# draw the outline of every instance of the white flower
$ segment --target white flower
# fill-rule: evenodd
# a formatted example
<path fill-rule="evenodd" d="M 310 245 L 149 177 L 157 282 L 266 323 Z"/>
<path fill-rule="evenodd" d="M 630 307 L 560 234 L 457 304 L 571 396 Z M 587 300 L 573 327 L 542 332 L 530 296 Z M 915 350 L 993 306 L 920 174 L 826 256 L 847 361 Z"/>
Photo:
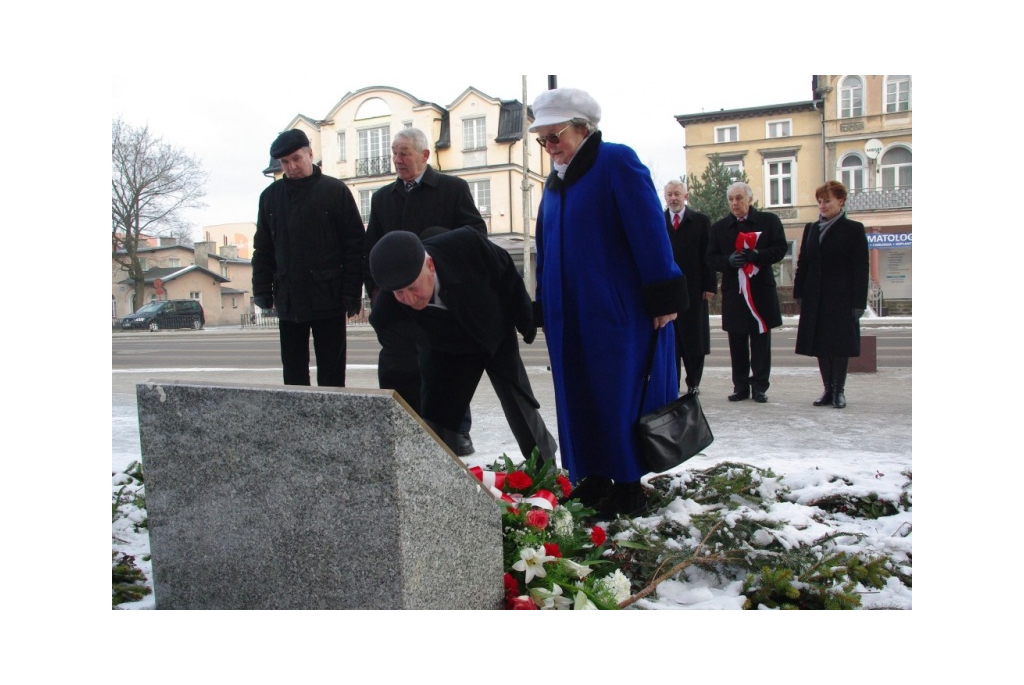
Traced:
<path fill-rule="evenodd" d="M 541 610 L 553 609 L 556 610 L 567 609 L 572 606 L 574 600 L 563 596 L 561 586 L 556 585 L 550 590 L 542 588 L 531 588 L 530 595 L 539 606 Z"/>
<path fill-rule="evenodd" d="M 559 507 L 554 510 L 551 519 L 551 524 L 554 535 L 559 536 L 568 536 L 572 533 L 574 522 L 571 512 L 563 507 Z"/>
<path fill-rule="evenodd" d="M 520 552 L 521 559 L 513 564 L 512 568 L 517 571 L 525 573 L 525 580 L 528 585 L 534 577 L 545 577 L 546 573 L 542 564 L 555 560 L 556 557 L 546 555 L 543 547 L 535 548 L 525 547 Z"/>
<path fill-rule="evenodd" d="M 616 602 L 621 602 L 627 599 L 631 596 L 630 581 L 628 577 L 622 574 L 621 570 L 616 569 L 614 573 L 601 579 L 601 581 L 609 590 L 615 598 Z"/>
<path fill-rule="evenodd" d="M 569 559 L 562 558 L 561 563 L 574 573 L 578 578 L 582 579 L 591 573 L 592 569 L 588 566 L 577 563 Z"/>
<path fill-rule="evenodd" d="M 575 595 L 575 603 L 574 610 L 597 610 L 597 607 L 582 590 Z"/>

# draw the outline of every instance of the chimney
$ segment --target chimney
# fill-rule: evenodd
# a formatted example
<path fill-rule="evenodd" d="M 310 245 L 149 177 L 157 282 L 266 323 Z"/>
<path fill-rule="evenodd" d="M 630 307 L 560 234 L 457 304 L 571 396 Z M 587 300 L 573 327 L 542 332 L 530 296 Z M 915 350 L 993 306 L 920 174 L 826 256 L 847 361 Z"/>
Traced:
<path fill-rule="evenodd" d="M 225 245 L 220 248 L 220 254 L 222 258 L 236 260 L 238 259 L 238 246 L 234 245 Z"/>
<path fill-rule="evenodd" d="M 212 241 L 194 242 L 194 265 L 205 269 L 209 269 L 209 255 L 212 250 L 215 254 L 216 247 L 216 243 Z"/>

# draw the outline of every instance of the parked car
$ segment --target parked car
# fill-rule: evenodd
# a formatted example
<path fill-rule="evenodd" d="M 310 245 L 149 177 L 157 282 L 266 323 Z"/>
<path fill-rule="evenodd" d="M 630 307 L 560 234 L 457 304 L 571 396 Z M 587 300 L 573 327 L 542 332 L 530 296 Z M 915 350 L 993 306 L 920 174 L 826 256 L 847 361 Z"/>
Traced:
<path fill-rule="evenodd" d="M 191 328 L 197 330 L 202 329 L 205 324 L 205 316 L 202 306 L 196 300 L 159 300 L 150 302 L 132 314 L 121 319 L 121 329 L 147 329 L 151 331 L 173 328 Z"/>

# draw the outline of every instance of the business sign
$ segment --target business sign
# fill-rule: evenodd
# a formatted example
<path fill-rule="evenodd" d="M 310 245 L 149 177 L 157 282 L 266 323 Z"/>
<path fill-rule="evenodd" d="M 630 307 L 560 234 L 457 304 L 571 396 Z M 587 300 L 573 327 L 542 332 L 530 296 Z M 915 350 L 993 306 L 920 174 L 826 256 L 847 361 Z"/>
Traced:
<path fill-rule="evenodd" d="M 870 249 L 912 248 L 912 233 L 907 233 L 868 233 L 867 238 Z"/>

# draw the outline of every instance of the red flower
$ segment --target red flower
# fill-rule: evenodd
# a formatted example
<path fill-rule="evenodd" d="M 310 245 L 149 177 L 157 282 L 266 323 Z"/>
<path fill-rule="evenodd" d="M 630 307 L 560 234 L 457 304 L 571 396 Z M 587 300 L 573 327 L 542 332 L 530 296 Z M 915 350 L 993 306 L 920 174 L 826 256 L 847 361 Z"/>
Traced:
<path fill-rule="evenodd" d="M 563 495 L 563 497 L 569 497 L 571 493 L 571 484 L 569 480 L 566 476 L 560 474 L 557 476 L 556 481 L 560 487 Z"/>
<path fill-rule="evenodd" d="M 526 520 L 527 524 L 538 529 L 545 529 L 548 525 L 551 519 L 545 511 L 538 509 L 532 509 L 527 515 Z"/>
<path fill-rule="evenodd" d="M 557 543 L 544 543 L 545 555 L 552 556 L 557 558 L 561 558 L 562 556 L 560 549 Z"/>
<path fill-rule="evenodd" d="M 509 573 L 504 573 L 504 585 L 506 600 L 510 601 L 520 594 L 519 593 L 518 584 L 515 578 Z"/>
<path fill-rule="evenodd" d="M 537 606 L 530 597 L 524 595 L 512 599 L 510 603 L 509 609 L 516 610 L 536 610 Z"/>
<path fill-rule="evenodd" d="M 605 531 L 602 528 L 598 526 L 594 526 L 591 532 L 591 539 L 594 545 L 598 546 L 603 545 L 607 538 Z"/>
<path fill-rule="evenodd" d="M 520 471 L 515 471 L 506 477 L 506 482 L 511 489 L 523 491 L 532 486 L 533 482 L 529 475 Z"/>

